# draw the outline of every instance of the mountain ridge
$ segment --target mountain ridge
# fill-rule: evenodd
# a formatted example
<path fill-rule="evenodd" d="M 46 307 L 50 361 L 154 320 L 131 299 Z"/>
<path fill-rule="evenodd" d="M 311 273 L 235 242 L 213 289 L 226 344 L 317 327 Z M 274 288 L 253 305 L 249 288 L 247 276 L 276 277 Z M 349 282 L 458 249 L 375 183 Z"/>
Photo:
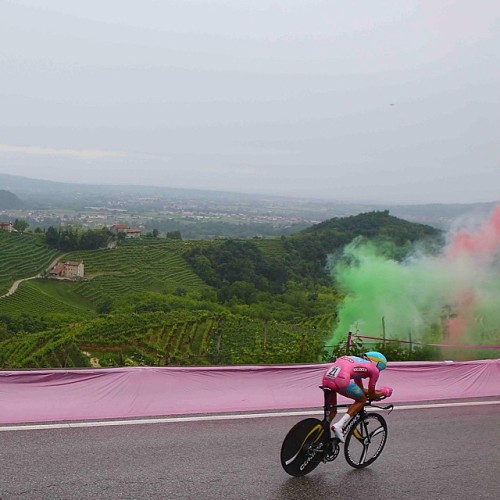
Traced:
<path fill-rule="evenodd" d="M 10 191 L 4 189 L 0 189 L 0 209 L 20 209 L 24 207 L 23 201 L 16 195 Z"/>

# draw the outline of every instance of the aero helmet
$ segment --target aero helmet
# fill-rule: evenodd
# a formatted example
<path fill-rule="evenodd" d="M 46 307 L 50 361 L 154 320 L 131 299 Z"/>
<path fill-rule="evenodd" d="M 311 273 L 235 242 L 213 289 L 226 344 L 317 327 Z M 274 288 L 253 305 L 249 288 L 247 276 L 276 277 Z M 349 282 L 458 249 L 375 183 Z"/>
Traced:
<path fill-rule="evenodd" d="M 387 365 L 387 359 L 382 353 L 374 351 L 369 351 L 371 352 L 367 352 L 362 356 L 366 359 L 368 359 L 375 363 L 375 364 L 379 371 L 381 371 L 385 369 Z"/>

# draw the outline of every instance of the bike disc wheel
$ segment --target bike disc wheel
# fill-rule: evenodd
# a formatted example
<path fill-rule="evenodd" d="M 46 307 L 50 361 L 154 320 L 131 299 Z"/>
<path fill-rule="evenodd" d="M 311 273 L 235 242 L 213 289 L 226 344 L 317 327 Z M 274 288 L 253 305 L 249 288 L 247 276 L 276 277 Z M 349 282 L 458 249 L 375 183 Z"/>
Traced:
<path fill-rule="evenodd" d="M 363 468 L 368 466 L 374 462 L 380 455 L 385 445 L 387 437 L 387 425 L 385 420 L 381 415 L 373 413 L 369 413 L 359 420 L 357 424 L 350 429 L 345 439 L 344 452 L 347 463 L 354 468 Z"/>
<path fill-rule="evenodd" d="M 308 418 L 297 423 L 287 434 L 282 444 L 280 457 L 282 466 L 287 473 L 293 476 L 303 476 L 314 470 L 319 464 L 323 458 L 325 446 L 329 439 L 329 435 L 325 431 L 322 421 L 314 418 Z"/>

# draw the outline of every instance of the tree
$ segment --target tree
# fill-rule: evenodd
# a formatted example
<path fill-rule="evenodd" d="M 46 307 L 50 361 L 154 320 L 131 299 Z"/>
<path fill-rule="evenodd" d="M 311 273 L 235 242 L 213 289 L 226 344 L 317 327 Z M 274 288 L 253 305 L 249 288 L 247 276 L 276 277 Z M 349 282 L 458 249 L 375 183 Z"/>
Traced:
<path fill-rule="evenodd" d="M 219 286 L 220 282 L 219 278 L 216 273 L 209 258 L 204 255 L 195 252 L 190 260 L 194 270 L 206 283 L 212 286 Z"/>
<path fill-rule="evenodd" d="M 8 339 L 11 336 L 8 330 L 7 326 L 4 322 L 0 321 L 0 341 Z"/>
<path fill-rule="evenodd" d="M 48 246 L 53 247 L 57 247 L 59 243 L 59 232 L 57 229 L 52 226 L 50 226 L 47 230 L 45 236 L 45 241 Z"/>
<path fill-rule="evenodd" d="M 182 233 L 178 230 L 174 231 L 170 231 L 166 233 L 166 235 L 167 239 L 171 239 L 180 240 L 182 239 L 181 234 Z"/>
<path fill-rule="evenodd" d="M 109 314 L 113 309 L 113 301 L 112 299 L 108 297 L 103 300 L 97 305 L 96 309 L 99 314 Z"/>
<path fill-rule="evenodd" d="M 21 219 L 15 219 L 13 226 L 14 229 L 19 232 L 22 233 L 29 227 L 29 225 L 25 220 Z"/>
<path fill-rule="evenodd" d="M 112 236 L 110 231 L 106 228 L 102 228 L 100 229 L 91 230 L 86 231 L 81 234 L 79 239 L 78 248 L 84 250 L 93 250 L 106 247 L 108 243 Z"/>
<path fill-rule="evenodd" d="M 63 251 L 73 251 L 79 248 L 78 244 L 80 236 L 78 229 L 74 229 L 71 227 L 69 227 L 64 230 L 60 232 L 59 239 L 58 248 Z"/>
<path fill-rule="evenodd" d="M 224 285 L 221 289 L 219 293 L 219 299 L 223 302 L 228 302 L 235 299 L 238 303 L 251 304 L 255 302 L 257 296 L 257 292 L 256 288 L 254 284 L 242 281 L 236 281 L 230 285 Z"/>

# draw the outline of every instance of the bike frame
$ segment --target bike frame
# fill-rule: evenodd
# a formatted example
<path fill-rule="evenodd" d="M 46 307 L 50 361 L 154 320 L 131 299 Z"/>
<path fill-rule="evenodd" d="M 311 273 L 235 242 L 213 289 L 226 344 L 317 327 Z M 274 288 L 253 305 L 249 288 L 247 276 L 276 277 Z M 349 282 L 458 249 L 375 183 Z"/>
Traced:
<path fill-rule="evenodd" d="M 362 419 L 367 415 L 366 406 L 377 408 L 389 411 L 390 414 L 394 407 L 392 404 L 385 406 L 376 405 L 370 400 L 368 400 L 360 411 L 350 419 L 344 430 L 345 435 Z M 329 387 L 323 386 L 318 386 L 323 390 L 324 396 L 324 408 L 323 425 L 325 429 L 329 431 L 330 422 L 329 419 L 330 410 L 333 408 L 349 408 L 352 404 L 329 405 L 329 394 L 333 391 Z M 330 439 L 335 442 L 341 442 L 335 437 Z"/>

